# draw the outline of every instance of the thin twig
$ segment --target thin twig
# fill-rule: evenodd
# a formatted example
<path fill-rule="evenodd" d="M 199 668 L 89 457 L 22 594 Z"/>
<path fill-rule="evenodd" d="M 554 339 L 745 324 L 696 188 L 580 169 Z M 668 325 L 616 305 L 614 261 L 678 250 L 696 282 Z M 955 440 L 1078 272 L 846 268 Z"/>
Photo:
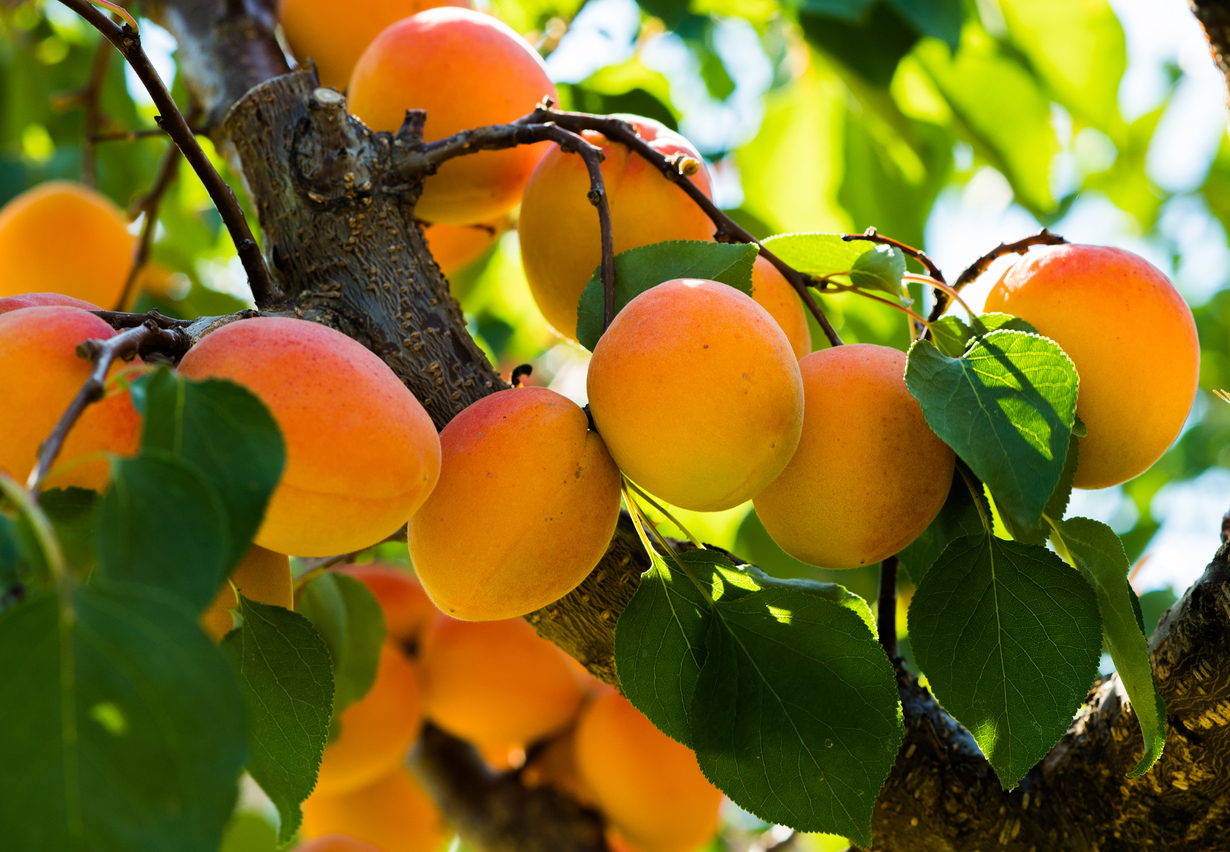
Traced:
<path fill-rule="evenodd" d="M 274 282 L 263 257 L 234 194 L 209 160 L 142 47 L 138 33 L 128 24 L 118 25 L 85 0 L 60 0 L 106 37 L 125 58 L 149 93 L 159 113 L 156 120 L 178 146 L 205 186 L 231 237 L 246 273 L 257 305 L 264 308 L 284 305 L 287 301 Z"/>
<path fill-rule="evenodd" d="M 88 406 L 104 398 L 107 373 L 117 359 L 127 359 L 136 355 L 143 345 L 160 338 L 166 345 L 181 346 L 185 344 L 186 331 L 162 328 L 152 319 L 143 324 L 126 330 L 106 340 L 90 339 L 78 345 L 77 355 L 93 360 L 93 366 L 86 380 L 49 436 L 40 446 L 36 464 L 27 481 L 27 488 L 32 494 L 37 495 L 47 474 L 59 453 L 68 434 Z"/>
<path fill-rule="evenodd" d="M 951 287 L 958 292 L 964 287 L 982 275 L 991 264 L 1000 257 L 1010 254 L 1026 252 L 1030 247 L 1038 245 L 1057 245 L 1066 244 L 1067 240 L 1061 236 L 1053 234 L 1045 227 L 1037 233 L 1012 243 L 1003 243 L 985 254 L 963 271 Z M 935 302 L 929 318 L 934 321 L 942 315 L 948 304 L 948 299 L 937 293 Z"/>
<path fill-rule="evenodd" d="M 137 202 L 137 207 L 145 216 L 131 267 L 121 295 L 116 304 L 116 311 L 122 311 L 129 299 L 141 272 L 148 260 L 152 249 L 160 205 L 163 197 L 177 173 L 177 168 L 183 152 L 173 144 L 167 148 L 161 161 L 151 189 Z"/>
<path fill-rule="evenodd" d="M 872 227 L 862 234 L 846 234 L 841 237 L 845 241 L 866 241 L 890 246 L 896 248 L 916 260 L 927 269 L 930 276 L 941 283 L 945 283 L 944 275 L 929 257 L 923 252 L 894 239 L 879 235 L 876 229 Z"/>
<path fill-rule="evenodd" d="M 889 659 L 899 657 L 896 626 L 897 589 L 899 558 L 895 555 L 887 558 L 880 563 L 879 582 L 876 617 L 879 640 Z"/>
<path fill-rule="evenodd" d="M 100 102 L 111 60 L 112 50 L 105 40 L 100 38 L 91 66 L 90 76 L 86 86 L 81 89 L 78 95 L 85 112 L 85 124 L 81 155 L 81 182 L 92 189 L 97 183 L 97 161 L 94 141 L 103 120 Z"/>

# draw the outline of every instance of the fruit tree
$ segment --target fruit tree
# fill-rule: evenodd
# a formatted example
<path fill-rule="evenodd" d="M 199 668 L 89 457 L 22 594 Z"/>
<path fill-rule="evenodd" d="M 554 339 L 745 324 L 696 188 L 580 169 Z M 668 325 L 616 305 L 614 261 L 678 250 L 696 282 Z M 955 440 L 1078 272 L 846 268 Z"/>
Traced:
<path fill-rule="evenodd" d="M 1221 103 L 1188 97 L 1193 79 L 1230 79 L 1230 10 L 1210 0 L 1146 11 L 1105 3 L 931 0 L 349 0 L 21 0 L 0 5 L 0 849 L 22 852 L 323 852 L 692 852 L 696 850 L 1230 850 L 1230 543 L 1230 323 L 1230 147 Z M 1126 62 L 1164 21 L 1209 39 L 1146 96 Z M 1208 543 L 1176 564 L 1172 529 L 1197 517 Z"/>

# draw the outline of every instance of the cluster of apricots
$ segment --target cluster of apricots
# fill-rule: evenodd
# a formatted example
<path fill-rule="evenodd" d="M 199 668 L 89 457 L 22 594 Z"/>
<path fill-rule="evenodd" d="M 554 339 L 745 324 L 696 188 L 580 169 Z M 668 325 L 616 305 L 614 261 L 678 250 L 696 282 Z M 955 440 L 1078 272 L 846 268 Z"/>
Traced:
<path fill-rule="evenodd" d="M 606 815 L 613 841 L 634 852 L 688 852 L 710 839 L 716 830 L 721 794 L 703 777 L 692 752 L 666 737 L 616 691 L 595 682 L 579 665 L 520 619 L 468 623 L 445 616 L 434 606 L 409 571 L 393 566 L 366 564 L 336 568 L 364 583 L 380 603 L 387 629 L 375 680 L 367 694 L 339 714 L 340 732 L 325 748 L 315 789 L 303 807 L 303 850 L 334 852 L 371 847 L 382 852 L 435 852 L 445 835 L 444 818 L 404 764 L 425 720 L 475 746 L 495 771 L 520 768 L 526 785 L 551 787 Z M 245 596 L 275 605 L 292 607 L 290 569 L 285 557 L 254 547 L 231 578 Z M 229 630 L 234 597 L 228 585 L 201 619 L 216 640 Z"/>

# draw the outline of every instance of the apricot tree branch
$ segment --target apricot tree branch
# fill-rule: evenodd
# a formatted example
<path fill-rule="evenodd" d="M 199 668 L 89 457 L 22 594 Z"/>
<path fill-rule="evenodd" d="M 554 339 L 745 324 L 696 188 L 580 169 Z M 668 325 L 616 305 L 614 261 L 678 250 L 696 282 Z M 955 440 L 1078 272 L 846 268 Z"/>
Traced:
<path fill-rule="evenodd" d="M 871 227 L 861 234 L 846 234 L 841 237 L 845 241 L 866 241 L 890 246 L 896 248 L 916 260 L 927 269 L 929 275 L 942 284 L 946 283 L 941 271 L 925 253 L 894 239 L 880 235 L 875 228 Z"/>
<path fill-rule="evenodd" d="M 960 274 L 952 286 L 953 292 L 958 292 L 981 275 L 998 258 L 1009 254 L 1026 252 L 1030 247 L 1037 245 L 1059 245 L 1067 243 L 1066 239 L 1044 228 L 1037 233 L 1011 243 L 1002 243 L 979 258 Z M 939 319 L 949 304 L 949 297 L 940 290 L 936 295 L 936 300 L 929 317 L 932 322 Z"/>
<path fill-rule="evenodd" d="M 212 165 L 143 49 L 138 33 L 127 24 L 120 26 L 85 0 L 59 0 L 102 34 L 123 56 L 147 90 L 159 112 L 156 121 L 173 140 L 204 184 L 234 242 L 257 304 L 262 307 L 275 307 L 286 302 L 280 291 L 275 285 L 234 193 Z"/>
<path fill-rule="evenodd" d="M 122 292 L 115 307 L 120 312 L 128 302 L 134 287 L 151 253 L 162 199 L 176 175 L 182 153 L 176 145 L 171 144 L 164 153 L 153 183 L 149 191 L 138 200 L 135 206 L 144 214 L 144 220 L 131 267 Z"/>

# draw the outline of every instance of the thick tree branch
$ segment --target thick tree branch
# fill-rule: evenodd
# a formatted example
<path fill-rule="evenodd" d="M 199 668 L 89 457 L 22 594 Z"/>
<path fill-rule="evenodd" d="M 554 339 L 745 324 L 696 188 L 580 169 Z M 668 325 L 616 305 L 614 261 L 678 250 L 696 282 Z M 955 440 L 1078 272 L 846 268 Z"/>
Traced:
<path fill-rule="evenodd" d="M 1188 0 L 1192 11 L 1204 29 L 1213 59 L 1230 86 L 1230 0 Z"/>

